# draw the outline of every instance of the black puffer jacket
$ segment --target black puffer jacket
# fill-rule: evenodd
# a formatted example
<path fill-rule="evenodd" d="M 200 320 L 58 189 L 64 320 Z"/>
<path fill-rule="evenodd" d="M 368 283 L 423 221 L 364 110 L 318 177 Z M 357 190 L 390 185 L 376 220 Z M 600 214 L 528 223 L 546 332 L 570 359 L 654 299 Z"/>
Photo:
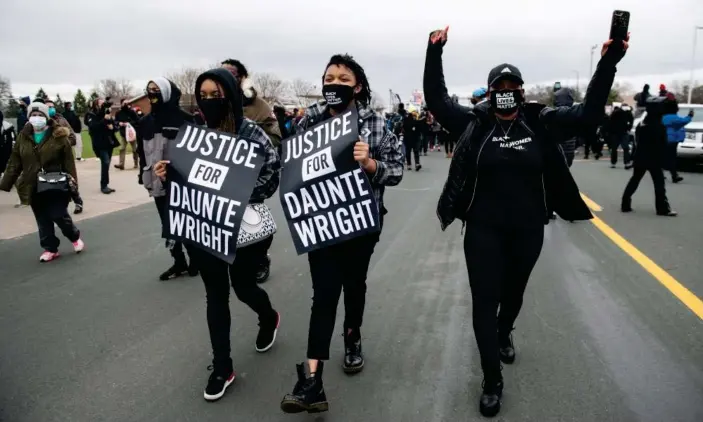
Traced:
<path fill-rule="evenodd" d="M 541 148 L 544 162 L 543 185 L 547 209 L 553 210 L 563 219 L 572 221 L 592 219 L 592 215 L 580 196 L 579 190 L 569 170 L 555 136 L 572 136 L 578 134 L 597 122 L 602 117 L 609 92 L 612 86 L 616 70 L 615 66 L 625 53 L 622 49 L 611 48 L 599 62 L 583 103 L 572 107 L 549 108 L 539 104 L 523 104 L 518 118 L 519 122 L 531 135 Z M 478 181 L 477 170 L 483 146 L 488 139 L 496 121 L 489 102 L 479 104 L 469 114 L 457 107 L 449 98 L 444 79 L 442 61 L 443 44 L 428 43 L 424 77 L 424 91 L 428 108 L 440 124 L 451 132 L 462 132 L 451 163 L 447 180 L 437 206 L 437 213 L 444 231 L 456 218 L 464 220 L 472 204 Z M 549 219 L 545 212 L 544 223 L 548 223 Z"/>
<path fill-rule="evenodd" d="M 555 94 L 554 103 L 555 107 L 571 107 L 574 103 L 574 98 L 571 89 L 567 88 L 560 88 Z M 557 140 L 560 144 L 566 156 L 574 157 L 576 146 L 576 138 L 573 136 L 569 136 L 565 135 L 561 136 L 557 134 Z"/>

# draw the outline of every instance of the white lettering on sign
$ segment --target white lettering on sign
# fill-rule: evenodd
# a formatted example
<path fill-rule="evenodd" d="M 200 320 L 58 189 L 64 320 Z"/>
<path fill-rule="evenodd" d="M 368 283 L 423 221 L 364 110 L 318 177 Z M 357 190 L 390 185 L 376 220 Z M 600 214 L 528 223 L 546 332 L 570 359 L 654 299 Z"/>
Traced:
<path fill-rule="evenodd" d="M 178 148 L 185 148 L 191 152 L 198 152 L 205 157 L 210 157 L 214 153 L 214 159 L 232 163 L 254 169 L 255 167 L 251 160 L 257 156 L 257 150 L 262 146 L 257 143 L 215 132 L 206 128 L 195 127 L 190 125 L 186 127 L 184 135 L 180 142 L 175 146 Z M 219 147 L 216 149 L 213 143 L 219 138 Z"/>
<path fill-rule="evenodd" d="M 372 199 L 366 199 L 360 202 L 354 203 L 338 209 L 334 212 L 330 211 L 322 215 L 317 215 L 294 223 L 293 226 L 301 241 L 304 247 L 306 247 L 337 238 L 341 236 L 373 226 L 375 222 L 371 206 L 372 204 Z"/>
<path fill-rule="evenodd" d="M 229 170 L 228 167 L 203 160 L 199 158 L 196 158 L 192 167 L 188 178 L 188 182 L 194 184 L 220 191 Z"/>
<path fill-rule="evenodd" d="M 352 132 L 351 110 L 343 114 L 299 135 L 293 137 L 286 140 L 286 156 L 284 162 L 288 162 L 291 158 L 295 159 L 299 158 L 305 154 L 311 153 L 314 149 L 318 149 Z"/>
<path fill-rule="evenodd" d="M 336 167 L 333 160 L 331 146 L 322 150 L 303 159 L 302 164 L 302 180 L 305 181 L 311 180 L 336 171 Z"/>

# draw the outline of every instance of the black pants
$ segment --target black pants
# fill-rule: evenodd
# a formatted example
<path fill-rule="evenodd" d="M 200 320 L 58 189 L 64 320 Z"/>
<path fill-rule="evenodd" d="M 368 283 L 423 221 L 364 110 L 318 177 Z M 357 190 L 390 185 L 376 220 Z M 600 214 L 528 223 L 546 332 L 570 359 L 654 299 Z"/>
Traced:
<path fill-rule="evenodd" d="M 482 368 L 486 377 L 500 377 L 499 342 L 499 333 L 507 336 L 512 330 L 522 305 L 524 292 L 531 273 L 541 252 L 544 234 L 544 227 L 541 223 L 531 228 L 515 229 L 479 224 L 467 224 L 464 242 L 464 249 L 472 295 L 473 317 L 473 326 L 480 355 Z"/>
<path fill-rule="evenodd" d="M 631 159 L 630 154 L 630 139 L 628 133 L 623 133 L 619 134 L 611 134 L 609 141 L 609 146 L 611 157 L 611 164 L 617 164 L 618 158 L 618 146 L 621 146 L 623 150 L 623 158 L 625 165 L 629 164 Z"/>
<path fill-rule="evenodd" d="M 666 165 L 666 169 L 670 171 L 673 180 L 679 177 L 677 170 L 677 151 L 678 143 L 667 143 L 665 151 L 666 156 L 665 161 Z"/>
<path fill-rule="evenodd" d="M 154 201 L 159 215 L 162 227 L 162 237 L 165 237 L 168 218 L 168 211 L 167 207 L 168 201 L 168 196 L 163 196 L 159 197 L 154 197 Z M 170 253 L 176 263 L 183 265 L 187 265 L 185 254 L 183 250 L 183 246 L 181 242 L 172 242 L 170 249 Z"/>
<path fill-rule="evenodd" d="M 270 247 L 271 237 L 265 240 L 243 248 L 237 249 L 234 263 L 230 265 L 195 247 L 188 247 L 188 253 L 199 271 L 205 286 L 207 307 L 207 319 L 213 353 L 213 364 L 216 370 L 233 370 L 230 354 L 230 332 L 231 320 L 229 304 L 229 294 L 230 282 L 238 299 L 247 305 L 258 314 L 260 321 L 269 321 L 277 316 L 267 294 L 256 282 L 256 262 L 260 262 L 260 257 Z"/>
<path fill-rule="evenodd" d="M 632 176 L 625 189 L 622 200 L 622 208 L 630 208 L 632 195 L 634 194 L 646 172 L 649 172 L 652 178 L 655 192 L 655 208 L 657 213 L 666 213 L 670 211 L 670 206 L 666 194 L 665 183 L 663 171 L 659 166 L 645 166 L 635 164 Z"/>
<path fill-rule="evenodd" d="M 444 132 L 441 136 L 442 142 L 444 145 L 446 154 L 450 154 L 454 152 L 455 144 L 455 138 L 449 134 Z"/>
<path fill-rule="evenodd" d="M 409 167 L 412 163 L 411 151 L 413 155 L 415 160 L 415 166 L 420 164 L 420 138 L 405 138 L 404 141 L 405 145 L 406 163 Z"/>
<path fill-rule="evenodd" d="M 54 224 L 56 224 L 67 239 L 72 242 L 77 241 L 80 237 L 80 232 L 74 224 L 67 209 L 69 201 L 69 195 L 62 193 L 54 193 L 48 192 L 41 194 L 36 194 L 32 197 L 31 206 L 33 212 L 37 223 L 41 247 L 46 251 L 57 252 L 60 244 L 60 240 L 55 234 Z"/>
<path fill-rule="evenodd" d="M 330 345 L 334 330 L 338 302 L 343 289 L 345 311 L 344 330 L 351 329 L 358 329 L 362 326 L 365 304 L 366 282 L 369 265 L 375 246 L 379 239 L 380 233 L 363 236 L 329 247 L 310 252 L 308 256 L 313 287 L 313 302 L 309 326 L 307 359 L 328 360 Z"/>
<path fill-rule="evenodd" d="M 571 167 L 573 163 L 575 157 L 575 153 L 573 152 L 565 152 L 565 157 L 568 167 Z"/>
<path fill-rule="evenodd" d="M 104 149 L 102 150 L 95 151 L 96 155 L 101 161 L 101 170 L 100 183 L 101 189 L 107 188 L 109 184 L 109 171 L 112 155 L 113 149 Z"/>

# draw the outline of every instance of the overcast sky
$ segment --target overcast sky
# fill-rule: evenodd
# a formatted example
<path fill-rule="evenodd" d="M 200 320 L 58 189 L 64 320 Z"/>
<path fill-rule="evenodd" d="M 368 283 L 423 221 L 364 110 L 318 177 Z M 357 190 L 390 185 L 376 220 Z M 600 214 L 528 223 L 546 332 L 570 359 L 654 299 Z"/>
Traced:
<path fill-rule="evenodd" d="M 357 0 L 346 2 L 323 0 L 266 0 L 245 2 L 236 0 L 5 0 L 0 8 L 0 74 L 11 79 L 14 95 L 34 94 L 39 84 L 51 95 L 73 95 L 77 86 L 90 89 L 102 78 L 124 78 L 139 82 L 188 66 L 204 66 L 228 57 L 240 59 L 253 72 L 273 72 L 286 79 L 303 78 L 318 84 L 326 63 L 332 54 L 349 52 L 365 67 L 372 88 L 387 102 L 389 88 L 407 98 L 413 89 L 421 89 L 427 36 L 432 29 L 450 25 L 449 42 L 445 50 L 445 73 L 450 90 L 466 96 L 473 88 L 485 84 L 489 68 L 506 60 L 520 68 L 527 83 L 574 80 L 578 71 L 582 85 L 588 80 L 590 47 L 607 39 L 613 9 L 630 10 L 631 50 L 618 68 L 618 79 L 640 85 L 645 80 L 657 86 L 661 78 L 689 78 L 694 25 L 703 25 L 703 0 L 528 0 L 475 1 L 461 0 Z M 698 33 L 697 80 L 703 80 L 703 30 Z"/>

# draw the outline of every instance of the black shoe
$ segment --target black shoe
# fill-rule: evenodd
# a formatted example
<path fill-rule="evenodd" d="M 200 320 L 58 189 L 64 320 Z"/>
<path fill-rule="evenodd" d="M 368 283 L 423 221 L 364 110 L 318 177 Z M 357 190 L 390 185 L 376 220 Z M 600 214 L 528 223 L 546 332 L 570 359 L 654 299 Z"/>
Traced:
<path fill-rule="evenodd" d="M 632 212 L 633 210 L 631 206 L 629 205 L 621 205 L 621 212 L 626 213 Z"/>
<path fill-rule="evenodd" d="M 672 179 L 673 184 L 674 183 L 678 183 L 684 180 L 684 178 L 680 176 L 676 176 L 676 177 Z"/>
<path fill-rule="evenodd" d="M 232 370 L 227 370 L 221 371 L 217 369 L 213 369 L 213 366 L 209 366 L 208 369 L 213 371 L 208 380 L 208 383 L 204 392 L 204 398 L 208 401 L 215 401 L 220 399 L 224 394 L 229 385 L 232 384 L 235 379 L 235 372 Z"/>
<path fill-rule="evenodd" d="M 309 413 L 317 413 L 329 411 L 329 406 L 324 389 L 322 379 L 324 361 L 318 361 L 317 372 L 311 377 L 306 377 L 303 364 L 296 365 L 298 380 L 293 390 L 292 394 L 285 395 L 281 403 L 281 410 L 285 413 L 300 413 L 306 411 Z"/>
<path fill-rule="evenodd" d="M 124 165 L 116 164 L 115 163 L 114 168 L 121 170 L 124 170 Z"/>
<path fill-rule="evenodd" d="M 75 204 L 74 212 L 73 212 L 75 215 L 80 214 L 83 212 L 83 205 L 81 204 Z"/>
<path fill-rule="evenodd" d="M 485 417 L 494 417 L 499 413 L 501 406 L 501 401 L 503 389 L 503 383 L 502 379 L 495 381 L 489 381 L 484 379 L 482 386 L 483 390 L 480 400 L 479 407 L 480 413 Z"/>
<path fill-rule="evenodd" d="M 264 283 L 269 278 L 271 261 L 270 257 L 268 255 L 265 257 L 267 261 L 263 262 L 257 271 L 256 276 L 256 282 L 259 284 Z"/>
<path fill-rule="evenodd" d="M 159 278 L 161 281 L 165 281 L 174 278 L 184 275 L 188 273 L 188 266 L 184 263 L 180 262 L 176 262 L 176 263 L 163 273 L 161 274 Z"/>
<path fill-rule="evenodd" d="M 280 314 L 274 310 L 275 316 L 265 320 L 260 318 L 259 327 L 259 332 L 256 341 L 256 345 L 255 347 L 257 352 L 262 353 L 268 351 L 274 345 L 278 328 L 280 323 Z"/>
<path fill-rule="evenodd" d="M 343 371 L 347 374 L 355 374 L 361 372 L 364 366 L 364 358 L 362 352 L 361 335 L 359 329 L 352 330 L 351 334 L 348 334 L 348 329 L 345 329 L 344 337 L 345 347 L 345 355 L 343 363 Z"/>
<path fill-rule="evenodd" d="M 421 171 L 419 170 L 423 167 L 422 166 L 421 164 L 417 164 L 415 167 L 416 172 L 417 171 Z"/>
<path fill-rule="evenodd" d="M 194 277 L 198 275 L 199 273 L 199 271 L 196 265 L 191 260 L 190 264 L 188 266 L 188 275 L 192 277 Z"/>
<path fill-rule="evenodd" d="M 679 214 L 675 211 L 671 210 L 663 212 L 657 212 L 657 215 L 662 216 L 675 217 Z"/>
<path fill-rule="evenodd" d="M 106 187 L 100 189 L 103 194 L 110 194 L 114 192 L 114 190 L 110 188 Z"/>
<path fill-rule="evenodd" d="M 499 333 L 499 353 L 500 359 L 503 363 L 508 364 L 514 363 L 516 355 L 512 338 L 511 332 L 506 335 Z"/>

